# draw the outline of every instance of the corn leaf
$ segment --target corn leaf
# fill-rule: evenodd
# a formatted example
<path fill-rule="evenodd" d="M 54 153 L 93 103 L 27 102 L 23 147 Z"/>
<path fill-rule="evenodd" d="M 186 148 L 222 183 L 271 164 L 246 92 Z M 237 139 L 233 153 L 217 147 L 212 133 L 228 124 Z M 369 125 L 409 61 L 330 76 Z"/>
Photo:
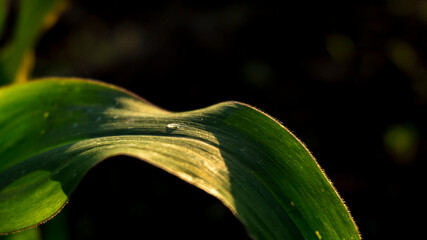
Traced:
<path fill-rule="evenodd" d="M 92 81 L 72 79 L 45 79 L 0 89 L 0 232 L 7 233 L 31 227 L 49 219 L 61 210 L 84 175 L 95 165 L 106 158 L 117 155 L 129 155 L 150 163 L 200 188 L 221 200 L 246 227 L 251 237 L 257 239 L 359 239 L 358 231 L 344 204 L 312 156 L 302 143 L 283 126 L 267 115 L 247 105 L 236 102 L 225 102 L 204 109 L 186 112 L 173 113 L 159 108 L 133 94 L 114 86 Z"/>
<path fill-rule="evenodd" d="M 60 14 L 65 8 L 66 4 L 66 0 L 20 0 L 20 2 L 14 31 L 8 42 L 2 48 L 0 52 L 0 85 L 2 85 L 14 82 L 23 82 L 27 81 L 29 73 L 33 66 L 34 58 L 33 48 L 39 36 L 56 22 Z M 0 0 L 0 29 L 1 31 L 5 19 L 6 11 L 6 0 Z"/>

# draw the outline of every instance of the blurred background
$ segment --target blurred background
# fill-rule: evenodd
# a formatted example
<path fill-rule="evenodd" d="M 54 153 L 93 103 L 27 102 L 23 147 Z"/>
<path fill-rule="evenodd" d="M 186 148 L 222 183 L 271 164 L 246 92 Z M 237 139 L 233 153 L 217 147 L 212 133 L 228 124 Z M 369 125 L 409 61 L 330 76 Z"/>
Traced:
<path fill-rule="evenodd" d="M 364 239 L 410 239 L 422 235 L 422 196 L 427 145 L 426 132 L 427 79 L 427 1 L 413 0 L 339 1 L 290 1 L 279 4 L 275 1 L 242 1 L 238 0 L 194 1 L 161 0 L 157 1 L 132 1 L 71 0 L 69 6 L 56 25 L 41 38 L 36 49 L 36 63 L 32 77 L 57 76 L 74 76 L 101 80 L 121 86 L 168 110 L 177 111 L 191 110 L 228 100 L 235 100 L 251 104 L 278 119 L 307 145 L 350 209 Z M 218 201 L 201 191 L 138 160 L 126 157 L 118 157 L 104 162 L 90 172 L 72 196 L 66 211 L 71 239 L 95 239 L 114 236 L 122 238 L 140 235 L 146 239 L 186 238 L 191 239 L 247 239 L 244 228 Z"/>

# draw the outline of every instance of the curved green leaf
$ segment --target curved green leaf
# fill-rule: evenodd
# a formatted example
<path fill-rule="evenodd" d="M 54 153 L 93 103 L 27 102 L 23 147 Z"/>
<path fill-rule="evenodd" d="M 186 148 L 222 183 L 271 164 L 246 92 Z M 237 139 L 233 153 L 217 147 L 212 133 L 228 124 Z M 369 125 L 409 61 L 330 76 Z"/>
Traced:
<path fill-rule="evenodd" d="M 0 232 L 10 232 L 33 226 L 50 218 L 62 208 L 79 182 L 89 169 L 104 159 L 119 154 L 134 156 L 161 168 L 202 189 L 221 200 L 246 227 L 250 235 L 256 239 L 360 239 L 357 230 L 345 206 L 307 149 L 284 127 L 267 115 L 247 105 L 236 102 L 226 102 L 199 110 L 177 113 L 172 113 L 154 106 L 142 99 L 117 87 L 97 82 L 78 80 L 52 79 L 32 82 L 0 89 Z"/>

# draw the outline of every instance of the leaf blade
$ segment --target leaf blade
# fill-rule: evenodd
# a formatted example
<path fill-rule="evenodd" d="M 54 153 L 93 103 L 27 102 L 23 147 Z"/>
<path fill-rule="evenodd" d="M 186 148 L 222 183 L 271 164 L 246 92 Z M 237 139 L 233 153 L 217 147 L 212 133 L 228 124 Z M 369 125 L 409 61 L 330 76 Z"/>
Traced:
<path fill-rule="evenodd" d="M 0 89 L 0 153 L 3 157 L 0 161 L 0 223 L 5 223 L 14 213 L 7 213 L 1 203 L 14 204 L 7 197 L 7 191 L 22 192 L 21 199 L 27 199 L 28 191 L 52 188 L 59 196 L 51 198 L 46 195 L 42 200 L 47 202 L 59 199 L 58 205 L 65 204 L 67 198 L 87 171 L 103 159 L 120 154 L 130 155 L 142 159 L 167 171 L 219 198 L 246 226 L 251 236 L 257 239 L 359 239 L 358 232 L 345 206 L 307 149 L 285 128 L 270 117 L 247 105 L 235 102 L 227 102 L 196 111 L 173 113 L 160 109 L 125 91 L 113 86 L 87 81 L 58 79 L 41 81 Z M 0 231 L 5 232 L 16 230 L 16 225 L 0 224 Z M 37 183 L 21 186 L 25 179 L 32 179 Z M 61 208 L 55 207 L 47 209 L 50 214 L 54 214 Z M 41 212 L 38 220 L 31 220 L 36 224 L 46 217 Z M 32 225 L 27 223 L 17 228 L 24 228 Z"/>

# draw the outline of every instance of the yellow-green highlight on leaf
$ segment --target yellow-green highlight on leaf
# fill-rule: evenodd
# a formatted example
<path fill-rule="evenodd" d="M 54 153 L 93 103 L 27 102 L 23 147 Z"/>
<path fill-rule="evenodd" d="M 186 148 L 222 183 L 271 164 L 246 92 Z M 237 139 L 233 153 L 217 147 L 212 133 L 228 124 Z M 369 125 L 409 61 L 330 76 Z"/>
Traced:
<path fill-rule="evenodd" d="M 119 155 L 129 155 L 150 163 L 196 186 L 221 200 L 245 226 L 250 236 L 255 239 L 319 239 L 360 239 L 356 226 L 342 201 L 311 155 L 301 142 L 279 123 L 267 115 L 247 105 L 236 102 L 226 102 L 202 109 L 193 111 L 174 113 L 158 108 L 137 96 L 117 87 L 98 82 L 73 79 L 49 79 L 0 88 L 0 180 L 0 232 L 7 233 L 39 224 L 57 213 L 65 203 L 84 175 L 99 162 L 109 157 Z"/>
<path fill-rule="evenodd" d="M 0 85 L 16 82 L 23 82 L 27 81 L 29 73 L 33 66 L 34 59 L 33 48 L 40 35 L 54 24 L 66 6 L 67 0 L 20 0 L 17 17 L 16 25 L 9 41 L 0 50 Z M 4 19 L 4 13 L 2 17 L 0 14 L 0 24 Z M 2 7 L 0 1 L 0 12 Z M 3 4 L 4 9 L 5 4 Z"/>
<path fill-rule="evenodd" d="M 29 174 L 22 173 L 23 176 L 11 183 L 0 191 L 0 209 L 2 209 L 0 217 L 0 222 L 9 225 L 17 226 L 18 229 L 23 229 L 33 225 L 34 221 L 42 222 L 51 217 L 52 215 L 51 209 L 59 209 L 64 205 L 67 200 L 67 196 L 62 191 L 60 182 L 50 179 L 51 173 L 45 170 L 37 170 L 27 173 Z M 22 218 L 17 216 L 32 214 L 33 218 Z M 34 207 L 28 210 L 28 206 L 32 206 Z"/>

